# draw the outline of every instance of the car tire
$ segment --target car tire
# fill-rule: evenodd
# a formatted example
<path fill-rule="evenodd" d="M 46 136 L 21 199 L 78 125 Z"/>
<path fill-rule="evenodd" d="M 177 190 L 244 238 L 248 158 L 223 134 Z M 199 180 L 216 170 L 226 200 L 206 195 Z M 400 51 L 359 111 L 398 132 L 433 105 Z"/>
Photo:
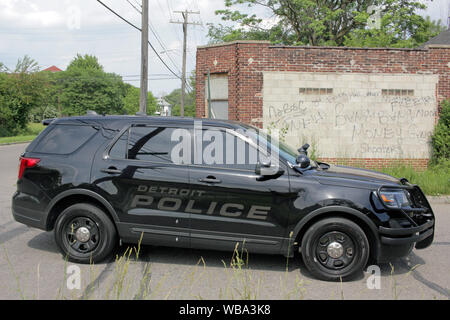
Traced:
<path fill-rule="evenodd" d="M 72 262 L 87 264 L 101 262 L 111 254 L 117 245 L 117 232 L 114 224 L 104 211 L 98 207 L 94 205 L 86 203 L 79 203 L 71 206 L 65 209 L 58 217 L 56 221 L 54 234 L 56 242 L 62 254 Z"/>
<path fill-rule="evenodd" d="M 334 217 L 321 220 L 309 227 L 304 236 L 301 242 L 301 252 L 304 263 L 309 271 L 316 277 L 322 280 L 331 281 L 346 280 L 357 274 L 362 272 L 368 261 L 369 255 L 369 242 L 363 230 L 356 223 L 344 218 Z"/>

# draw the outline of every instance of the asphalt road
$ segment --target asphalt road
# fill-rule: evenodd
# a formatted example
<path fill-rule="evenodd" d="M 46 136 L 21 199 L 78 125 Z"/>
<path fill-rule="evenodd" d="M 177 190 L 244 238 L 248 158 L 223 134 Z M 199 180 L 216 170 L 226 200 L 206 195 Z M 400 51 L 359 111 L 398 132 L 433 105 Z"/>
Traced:
<path fill-rule="evenodd" d="M 380 265 L 381 276 L 378 283 L 373 281 L 370 273 L 366 272 L 350 282 L 334 283 L 315 280 L 306 270 L 299 258 L 286 260 L 283 256 L 250 255 L 247 262 L 231 264 L 232 253 L 146 246 L 140 249 L 138 258 L 135 251 L 126 259 L 130 251 L 123 247 L 117 251 L 117 257 L 123 256 L 118 262 L 115 258 L 98 265 L 76 265 L 64 261 L 53 240 L 53 234 L 29 228 L 14 221 L 11 212 L 11 198 L 15 188 L 19 155 L 25 150 L 26 145 L 0 146 L 0 299 L 81 299 L 140 299 L 145 298 L 168 299 L 238 299 L 246 298 L 269 299 L 448 299 L 450 295 L 450 233 L 450 204 L 432 203 L 437 221 L 435 240 L 432 246 L 424 250 L 415 250 L 408 257 Z M 371 285 L 379 284 L 379 288 L 369 289 L 368 280 Z"/>

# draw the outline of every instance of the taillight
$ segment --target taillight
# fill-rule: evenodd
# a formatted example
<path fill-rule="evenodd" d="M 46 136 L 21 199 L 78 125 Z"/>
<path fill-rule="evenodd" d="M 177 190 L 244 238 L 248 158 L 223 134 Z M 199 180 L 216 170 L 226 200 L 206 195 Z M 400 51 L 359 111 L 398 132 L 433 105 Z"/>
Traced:
<path fill-rule="evenodd" d="M 29 158 L 21 157 L 20 160 L 18 178 L 19 180 L 22 179 L 25 169 L 35 167 L 40 161 L 40 159 L 36 158 Z"/>

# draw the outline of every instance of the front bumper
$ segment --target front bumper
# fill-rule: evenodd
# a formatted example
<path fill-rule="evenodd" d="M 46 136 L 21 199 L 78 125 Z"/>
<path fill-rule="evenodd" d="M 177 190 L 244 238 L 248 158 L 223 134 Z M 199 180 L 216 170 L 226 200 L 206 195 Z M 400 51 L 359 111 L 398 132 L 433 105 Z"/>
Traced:
<path fill-rule="evenodd" d="M 405 182 L 406 185 L 399 187 L 408 190 L 412 201 L 412 206 L 398 209 L 388 208 L 381 200 L 380 191 L 384 188 L 394 188 L 390 186 L 381 186 L 372 198 L 378 200 L 374 202 L 377 209 L 388 214 L 390 218 L 384 225 L 378 226 L 379 241 L 378 262 L 388 262 L 393 258 L 398 258 L 408 255 L 414 247 L 417 249 L 423 249 L 428 247 L 432 244 L 434 237 L 435 217 L 431 206 L 422 191 L 418 186 Z"/>
<path fill-rule="evenodd" d="M 431 220 L 421 225 L 416 227 L 406 228 L 388 228 L 380 226 L 379 229 L 381 243 L 387 245 L 404 245 L 414 243 L 419 243 L 425 240 L 434 235 L 434 220 Z"/>

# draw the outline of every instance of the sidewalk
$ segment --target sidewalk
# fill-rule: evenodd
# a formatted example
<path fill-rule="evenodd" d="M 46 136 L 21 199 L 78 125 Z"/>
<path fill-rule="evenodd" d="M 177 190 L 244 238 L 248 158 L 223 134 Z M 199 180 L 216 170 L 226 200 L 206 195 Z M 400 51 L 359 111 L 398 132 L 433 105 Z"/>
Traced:
<path fill-rule="evenodd" d="M 426 196 L 429 202 L 433 204 L 450 204 L 450 195 L 447 195 L 443 196 Z"/>

